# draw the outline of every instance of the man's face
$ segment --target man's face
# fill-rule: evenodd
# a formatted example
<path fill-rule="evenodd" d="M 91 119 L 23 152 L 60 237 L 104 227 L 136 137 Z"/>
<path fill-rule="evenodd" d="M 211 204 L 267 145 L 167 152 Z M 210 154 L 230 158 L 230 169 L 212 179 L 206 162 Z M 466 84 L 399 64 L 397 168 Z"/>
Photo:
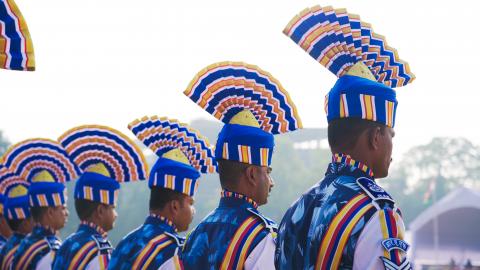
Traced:
<path fill-rule="evenodd" d="M 68 219 L 69 212 L 65 204 L 64 205 L 53 207 L 52 208 L 52 214 L 53 228 L 54 230 L 58 230 L 62 229 L 65 225 Z"/>
<path fill-rule="evenodd" d="M 102 227 L 105 231 L 109 231 L 113 229 L 115 222 L 116 219 L 118 215 L 117 213 L 114 205 L 109 205 L 103 204 L 98 207 L 103 207 L 103 218 L 102 216 L 103 223 L 102 221 L 103 226 Z"/>
<path fill-rule="evenodd" d="M 180 206 L 178 213 L 175 219 L 175 224 L 177 228 L 180 232 L 189 230 L 188 229 L 188 228 L 192 221 L 195 213 L 195 209 L 193 205 L 194 204 L 194 200 L 191 196 L 184 195 L 181 200 L 178 201 L 178 202 Z"/>
<path fill-rule="evenodd" d="M 392 151 L 393 145 L 392 140 L 395 135 L 395 131 L 389 127 L 385 127 L 383 131 L 384 132 L 380 132 L 380 142 L 379 153 L 378 157 L 377 168 L 373 168 L 376 178 L 383 178 L 388 176 L 388 172 L 392 158 Z"/>
<path fill-rule="evenodd" d="M 267 203 L 269 194 L 274 185 L 274 182 L 270 174 L 272 170 L 270 167 L 264 167 L 256 166 L 256 176 L 258 179 L 257 183 L 258 183 L 256 195 L 256 198 L 254 198 L 259 205 L 263 205 Z"/>

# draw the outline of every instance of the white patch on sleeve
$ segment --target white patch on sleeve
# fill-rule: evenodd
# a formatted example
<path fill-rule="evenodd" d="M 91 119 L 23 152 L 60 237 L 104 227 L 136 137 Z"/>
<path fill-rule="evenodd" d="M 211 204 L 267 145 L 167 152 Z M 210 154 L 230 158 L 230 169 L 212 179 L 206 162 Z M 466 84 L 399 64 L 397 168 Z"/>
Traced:
<path fill-rule="evenodd" d="M 386 250 L 382 244 L 385 239 L 383 238 L 379 215 L 380 211 L 377 211 L 366 224 L 361 233 L 357 242 L 355 249 L 353 265 L 353 270 L 376 269 L 383 270 L 385 269 L 384 264 L 381 258 L 385 256 L 385 252 Z M 397 221 L 397 227 L 401 228 L 404 232 L 404 225 L 403 221 L 400 217 Z M 405 257 L 405 253 L 401 255 Z"/>

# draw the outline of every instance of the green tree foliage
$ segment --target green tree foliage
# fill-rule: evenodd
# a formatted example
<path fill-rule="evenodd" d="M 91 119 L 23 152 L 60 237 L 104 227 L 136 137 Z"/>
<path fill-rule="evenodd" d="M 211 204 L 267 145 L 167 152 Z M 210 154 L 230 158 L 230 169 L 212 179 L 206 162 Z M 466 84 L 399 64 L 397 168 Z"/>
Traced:
<path fill-rule="evenodd" d="M 0 129 L 0 156 L 3 155 L 10 145 L 10 143 L 3 135 L 3 133 Z"/>
<path fill-rule="evenodd" d="M 430 143 L 412 148 L 406 153 L 387 179 L 381 180 L 380 184 L 385 187 L 392 194 L 404 213 L 405 220 L 407 224 L 433 203 L 432 197 L 434 192 L 438 200 L 457 187 L 461 186 L 474 187 L 480 187 L 479 177 L 480 169 L 480 148 L 464 138 L 434 138 Z M 425 200 L 427 196 L 429 200 Z"/>

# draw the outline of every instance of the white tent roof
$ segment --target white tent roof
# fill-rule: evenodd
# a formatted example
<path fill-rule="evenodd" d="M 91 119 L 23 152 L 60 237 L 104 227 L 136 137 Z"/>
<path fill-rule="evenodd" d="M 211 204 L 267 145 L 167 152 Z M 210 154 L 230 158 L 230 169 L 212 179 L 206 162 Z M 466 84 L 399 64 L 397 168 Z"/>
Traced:
<path fill-rule="evenodd" d="M 412 236 L 412 247 L 411 251 L 416 264 L 440 264 L 447 265 L 451 259 L 457 262 L 464 262 L 468 259 L 472 260 L 476 265 L 480 264 L 480 231 L 475 229 L 480 222 L 480 193 L 466 188 L 458 188 L 447 195 L 419 215 L 410 225 L 410 232 Z M 434 224 L 435 216 L 438 227 L 438 240 L 436 249 L 434 242 Z"/>
<path fill-rule="evenodd" d="M 409 229 L 413 232 L 420 228 L 430 221 L 435 217 L 449 211 L 460 208 L 475 208 L 480 209 L 480 193 L 467 188 L 462 187 L 453 191 L 444 197 L 435 204 L 428 208 L 418 216 L 415 220 L 410 223 Z"/>

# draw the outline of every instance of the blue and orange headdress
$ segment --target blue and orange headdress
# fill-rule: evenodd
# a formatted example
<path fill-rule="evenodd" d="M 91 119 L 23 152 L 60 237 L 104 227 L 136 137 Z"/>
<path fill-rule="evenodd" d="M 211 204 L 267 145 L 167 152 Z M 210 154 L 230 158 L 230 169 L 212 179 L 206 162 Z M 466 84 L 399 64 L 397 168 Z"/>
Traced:
<path fill-rule="evenodd" d="M 149 182 L 149 188 L 158 187 L 167 188 L 193 197 L 198 187 L 200 173 L 212 173 L 216 171 L 216 163 L 212 149 L 207 139 L 201 135 L 199 132 L 176 120 L 162 117 L 153 116 L 135 120 L 128 127 L 142 143 L 151 149 L 159 157 L 152 169 L 150 173 Z"/>
<path fill-rule="evenodd" d="M 295 130 L 302 127 L 296 108 L 285 89 L 272 75 L 256 66 L 240 62 L 219 62 L 211 65 L 200 71 L 190 83 L 184 93 L 197 104 L 225 124 L 220 133 L 216 144 L 215 155 L 217 160 L 229 160 L 261 166 L 270 166 L 274 145 L 274 139 L 273 135 Z"/>
<path fill-rule="evenodd" d="M 71 129 L 62 135 L 58 140 L 81 171 L 81 177 L 76 181 L 74 196 L 75 199 L 83 199 L 110 205 L 115 205 L 120 187 L 119 183 L 141 180 L 145 180 L 147 176 L 147 164 L 141 151 L 133 141 L 117 130 L 105 126 L 93 125 L 85 125 Z"/>
<path fill-rule="evenodd" d="M 13 0 L 2 0 L 0 3 L 0 68 L 14 70 L 20 70 L 31 71 L 35 70 L 35 63 L 33 45 L 26 22 L 19 9 Z"/>
<path fill-rule="evenodd" d="M 5 166 L 0 164 L 0 211 L 3 216 L 10 220 L 15 220 L 24 219 L 30 217 L 30 213 L 29 198 L 28 193 L 29 183 L 14 173 Z"/>
<path fill-rule="evenodd" d="M 385 38 L 375 33 L 370 24 L 361 21 L 358 15 L 350 14 L 344 9 L 334 9 L 330 7 L 315 6 L 304 10 L 293 18 L 284 30 L 284 33 L 316 60 L 339 78 L 337 82 L 327 95 L 325 101 L 325 107 L 328 121 L 341 118 L 358 118 L 378 122 L 390 127 L 394 127 L 397 103 L 395 91 L 391 88 L 403 86 L 413 81 L 416 77 L 411 73 L 407 63 L 399 59 L 397 51 L 387 45 Z"/>
<path fill-rule="evenodd" d="M 47 139 L 37 138 L 23 141 L 11 146 L 4 156 L 4 164 L 16 174 L 31 184 L 28 191 L 30 207 L 52 207 L 64 205 L 66 201 L 66 195 L 64 183 L 76 179 L 79 172 L 78 168 L 69 157 L 64 149 L 58 142 Z"/>

